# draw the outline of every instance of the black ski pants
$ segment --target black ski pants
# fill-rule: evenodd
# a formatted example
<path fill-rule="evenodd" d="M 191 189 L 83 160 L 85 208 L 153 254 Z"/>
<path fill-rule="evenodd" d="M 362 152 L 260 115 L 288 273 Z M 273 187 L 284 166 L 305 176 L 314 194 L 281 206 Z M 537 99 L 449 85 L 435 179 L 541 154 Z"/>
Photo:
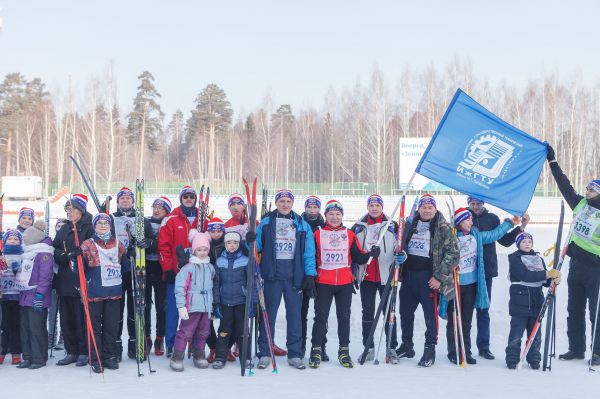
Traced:
<path fill-rule="evenodd" d="M 462 328 L 465 353 L 467 355 L 471 355 L 471 331 L 475 300 L 477 289 L 477 283 L 460 285 L 460 299 Z M 453 324 L 454 301 L 450 301 L 448 304 L 448 321 L 446 325 L 446 334 L 449 354 L 455 354 L 456 347 L 454 337 Z M 459 352 L 461 351 L 460 340 L 458 343 Z"/>
<path fill-rule="evenodd" d="M 61 296 L 59 301 L 60 327 L 64 342 L 66 353 L 76 355 L 88 355 L 87 347 L 86 330 L 84 321 L 85 319 L 83 306 L 79 297 L 69 296 Z"/>
<path fill-rule="evenodd" d="M 352 296 L 354 291 L 352 282 L 351 284 L 340 285 L 316 284 L 315 315 L 312 333 L 312 347 L 320 347 L 323 345 L 325 336 L 327 331 L 327 323 L 329 316 L 331 305 L 335 298 L 335 303 L 338 327 L 339 347 L 348 347 L 350 342 L 350 320 Z"/>
<path fill-rule="evenodd" d="M 100 355 L 99 357 L 101 361 L 111 358 L 117 358 L 117 343 L 119 320 L 120 299 L 109 299 L 95 302 L 89 302 L 89 306 L 90 316 L 97 348 Z M 92 346 L 92 357 L 91 361 L 94 363 L 99 361 L 95 350 Z"/>
<path fill-rule="evenodd" d="M 44 308 L 41 312 L 33 310 L 33 307 L 21 307 L 21 311 L 20 330 L 23 354 L 23 359 L 29 361 L 33 364 L 45 364 L 48 359 L 48 333 L 46 325 L 48 310 Z"/>

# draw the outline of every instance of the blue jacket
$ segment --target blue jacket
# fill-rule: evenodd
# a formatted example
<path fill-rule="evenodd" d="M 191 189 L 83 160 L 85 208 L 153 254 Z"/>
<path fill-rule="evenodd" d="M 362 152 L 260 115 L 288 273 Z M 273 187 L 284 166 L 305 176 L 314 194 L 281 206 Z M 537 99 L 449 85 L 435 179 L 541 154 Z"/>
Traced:
<path fill-rule="evenodd" d="M 487 292 L 485 269 L 484 267 L 483 246 L 495 242 L 505 235 L 513 226 L 511 222 L 508 219 L 494 229 L 489 231 L 480 231 L 475 227 L 473 226 L 469 234 L 473 235 L 477 242 L 477 289 L 474 307 L 477 309 L 485 309 L 489 308 L 489 300 Z M 447 307 L 448 303 L 445 297 L 441 296 L 439 308 L 439 313 L 440 317 L 445 318 L 447 317 Z M 459 237 L 463 235 L 462 231 L 458 231 L 457 236 Z"/>
<path fill-rule="evenodd" d="M 296 244 L 292 266 L 292 284 L 294 288 L 301 289 L 303 281 L 306 275 L 316 276 L 316 267 L 314 238 L 311 227 L 299 215 L 292 211 L 291 214 L 296 230 Z M 271 226 L 276 226 L 277 209 L 262 219 L 257 229 L 257 233 L 256 243 L 258 252 L 262 253 L 260 264 L 261 276 L 266 280 L 274 280 L 276 276 L 277 268 L 275 247 L 276 235 L 276 229 Z"/>
<path fill-rule="evenodd" d="M 215 294 L 214 302 L 218 304 L 233 306 L 245 304 L 246 299 L 247 269 L 249 258 L 243 255 L 240 249 L 234 253 L 230 253 L 224 250 L 216 261 L 216 280 L 218 287 Z"/>

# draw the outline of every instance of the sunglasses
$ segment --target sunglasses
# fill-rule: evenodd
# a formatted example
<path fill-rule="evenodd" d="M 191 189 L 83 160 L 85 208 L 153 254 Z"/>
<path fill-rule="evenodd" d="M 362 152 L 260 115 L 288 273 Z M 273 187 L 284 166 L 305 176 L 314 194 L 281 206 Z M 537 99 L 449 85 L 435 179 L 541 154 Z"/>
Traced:
<path fill-rule="evenodd" d="M 194 195 L 184 195 L 183 194 L 182 199 L 194 199 L 197 197 Z"/>

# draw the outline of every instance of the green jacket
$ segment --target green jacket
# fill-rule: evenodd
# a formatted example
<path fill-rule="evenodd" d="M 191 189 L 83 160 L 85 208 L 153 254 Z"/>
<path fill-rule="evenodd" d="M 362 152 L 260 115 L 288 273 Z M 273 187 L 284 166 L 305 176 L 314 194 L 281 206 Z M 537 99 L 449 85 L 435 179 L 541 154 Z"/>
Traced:
<path fill-rule="evenodd" d="M 431 221 L 430 229 L 431 235 L 431 241 L 430 254 L 433 265 L 433 276 L 442 283 L 438 291 L 450 300 L 454 298 L 455 293 L 453 271 L 458 264 L 460 255 L 459 250 L 458 240 L 451 225 L 447 222 L 442 214 L 438 211 L 435 216 Z M 417 223 L 420 218 L 417 212 L 412 222 L 406 225 L 404 236 L 404 243 L 403 247 L 407 249 L 407 244 L 415 231 Z"/>

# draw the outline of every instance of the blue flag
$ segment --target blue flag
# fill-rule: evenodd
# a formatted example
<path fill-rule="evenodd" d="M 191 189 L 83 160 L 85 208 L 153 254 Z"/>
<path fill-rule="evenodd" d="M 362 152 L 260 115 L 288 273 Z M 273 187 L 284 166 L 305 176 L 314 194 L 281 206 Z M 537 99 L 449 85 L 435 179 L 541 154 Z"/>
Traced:
<path fill-rule="evenodd" d="M 514 215 L 521 215 L 527 210 L 534 192 L 547 152 L 547 144 L 510 125 L 483 107 L 462 91 L 458 89 L 418 165 L 416 172 L 431 179 L 496 206 Z"/>

